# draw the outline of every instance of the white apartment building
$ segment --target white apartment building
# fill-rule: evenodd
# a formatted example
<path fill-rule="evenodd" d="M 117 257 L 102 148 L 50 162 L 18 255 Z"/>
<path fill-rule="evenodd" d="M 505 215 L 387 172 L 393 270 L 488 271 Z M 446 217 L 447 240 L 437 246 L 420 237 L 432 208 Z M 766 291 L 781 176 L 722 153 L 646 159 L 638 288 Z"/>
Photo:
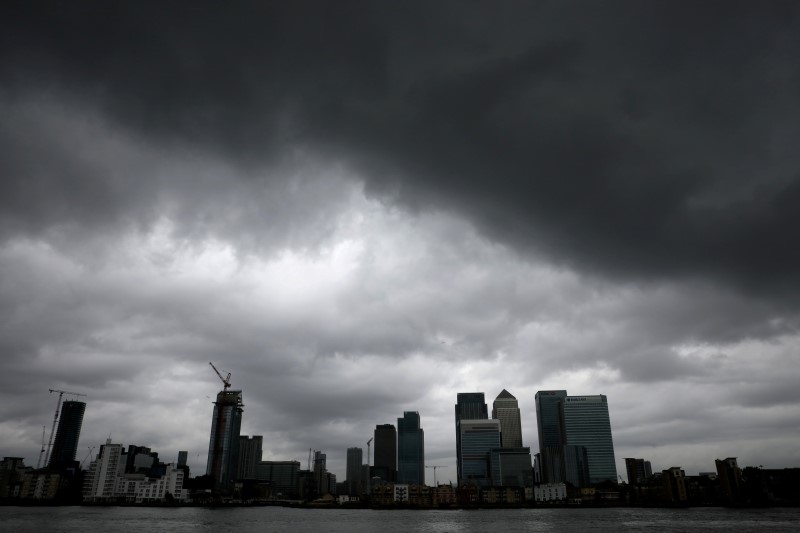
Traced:
<path fill-rule="evenodd" d="M 566 486 L 564 483 L 550 483 L 546 484 L 542 484 L 534 487 L 535 500 L 539 502 L 562 501 L 566 501 L 567 497 Z"/>
<path fill-rule="evenodd" d="M 161 477 L 148 477 L 144 474 L 125 474 L 125 464 L 122 444 L 112 444 L 109 440 L 101 449 L 96 460 L 91 463 L 84 482 L 83 492 L 84 502 L 96 502 L 106 500 L 123 500 L 129 502 L 141 503 L 166 501 L 169 494 L 177 501 L 184 501 L 189 497 L 183 486 L 184 480 L 184 471 L 172 463 L 166 465 L 166 473 Z"/>

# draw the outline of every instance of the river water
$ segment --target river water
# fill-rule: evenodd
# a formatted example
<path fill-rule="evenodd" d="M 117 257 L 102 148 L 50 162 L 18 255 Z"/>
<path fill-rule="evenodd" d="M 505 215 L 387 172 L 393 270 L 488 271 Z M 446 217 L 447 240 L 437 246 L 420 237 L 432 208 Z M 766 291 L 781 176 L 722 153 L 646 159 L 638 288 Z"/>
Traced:
<path fill-rule="evenodd" d="M 466 510 L 422 510 L 306 509 L 270 507 L 207 509 L 196 507 L 169 508 L 137 507 L 0 507 L 0 532 L 66 532 L 99 533 L 136 531 L 183 532 L 187 533 L 236 531 L 241 532 L 384 532 L 401 531 L 438 533 L 451 532 L 538 532 L 547 531 L 570 532 L 603 531 L 646 532 L 703 531 L 726 532 L 800 532 L 800 509 L 781 508 L 761 509 L 692 508 L 688 509 L 592 508 Z"/>

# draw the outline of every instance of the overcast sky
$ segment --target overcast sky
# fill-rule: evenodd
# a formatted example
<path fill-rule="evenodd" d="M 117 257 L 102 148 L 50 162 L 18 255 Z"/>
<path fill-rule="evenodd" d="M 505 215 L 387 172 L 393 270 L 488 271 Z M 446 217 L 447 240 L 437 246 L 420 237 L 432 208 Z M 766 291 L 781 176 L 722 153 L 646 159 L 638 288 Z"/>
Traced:
<path fill-rule="evenodd" d="M 681 465 L 689 474 L 714 470 L 714 458 L 737 456 L 741 465 L 800 467 L 800 96 L 800 6 L 796 2 L 552 1 L 528 2 L 36 2 L 27 0 L 0 5 L 0 451 L 36 466 L 42 428 L 52 423 L 56 388 L 88 394 L 78 459 L 105 440 L 153 447 L 165 461 L 188 449 L 194 475 L 204 474 L 214 396 L 222 386 L 208 362 L 231 374 L 233 387 L 244 391 L 243 433 L 264 435 L 264 460 L 306 460 L 309 448 L 327 452 L 329 469 L 344 480 L 346 447 L 365 446 L 376 424 L 395 423 L 405 410 L 419 411 L 425 432 L 426 464 L 448 466 L 436 473 L 439 480 L 456 479 L 454 409 L 457 392 L 484 391 L 489 405 L 504 387 L 521 402 L 524 445 L 538 451 L 534 396 L 539 389 L 565 389 L 572 395 L 607 394 L 619 474 L 625 477 L 623 457 L 644 457 L 657 469 Z"/>

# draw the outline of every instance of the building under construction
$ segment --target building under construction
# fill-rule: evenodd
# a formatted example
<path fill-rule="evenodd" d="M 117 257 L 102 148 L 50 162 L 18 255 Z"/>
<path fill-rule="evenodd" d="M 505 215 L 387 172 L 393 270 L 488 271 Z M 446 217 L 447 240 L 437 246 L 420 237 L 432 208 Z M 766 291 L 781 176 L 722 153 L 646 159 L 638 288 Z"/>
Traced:
<path fill-rule="evenodd" d="M 215 487 L 223 492 L 231 489 L 236 478 L 239 454 L 239 440 L 243 408 L 242 391 L 235 391 L 227 390 L 230 386 L 230 373 L 224 378 L 212 363 L 210 364 L 223 382 L 225 388 L 217 394 L 213 412 L 206 474 L 214 479 Z"/>
<path fill-rule="evenodd" d="M 76 455 L 86 403 L 78 401 L 64 401 L 61 407 L 61 413 L 52 449 L 47 467 L 54 469 L 77 468 Z"/>

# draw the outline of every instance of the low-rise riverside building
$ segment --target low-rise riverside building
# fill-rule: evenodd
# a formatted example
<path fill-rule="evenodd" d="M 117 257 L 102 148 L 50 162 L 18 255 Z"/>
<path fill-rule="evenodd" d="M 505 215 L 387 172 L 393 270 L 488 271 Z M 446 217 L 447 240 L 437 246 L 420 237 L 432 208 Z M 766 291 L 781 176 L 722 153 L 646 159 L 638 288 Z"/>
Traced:
<path fill-rule="evenodd" d="M 25 472 L 22 478 L 22 484 L 19 497 L 23 499 L 48 500 L 55 499 L 62 486 L 64 480 L 62 475 L 57 472 L 43 469 Z"/>
<path fill-rule="evenodd" d="M 440 485 L 431 489 L 432 506 L 452 506 L 458 502 L 456 491 L 451 485 Z"/>
<path fill-rule="evenodd" d="M 517 487 L 489 487 L 481 489 L 480 494 L 480 500 L 482 504 L 497 505 L 515 505 L 524 502 L 524 489 Z"/>
<path fill-rule="evenodd" d="M 537 503 L 558 502 L 565 502 L 567 498 L 567 489 L 565 483 L 549 483 L 547 484 L 541 484 L 535 487 L 534 488 L 534 496 Z"/>

